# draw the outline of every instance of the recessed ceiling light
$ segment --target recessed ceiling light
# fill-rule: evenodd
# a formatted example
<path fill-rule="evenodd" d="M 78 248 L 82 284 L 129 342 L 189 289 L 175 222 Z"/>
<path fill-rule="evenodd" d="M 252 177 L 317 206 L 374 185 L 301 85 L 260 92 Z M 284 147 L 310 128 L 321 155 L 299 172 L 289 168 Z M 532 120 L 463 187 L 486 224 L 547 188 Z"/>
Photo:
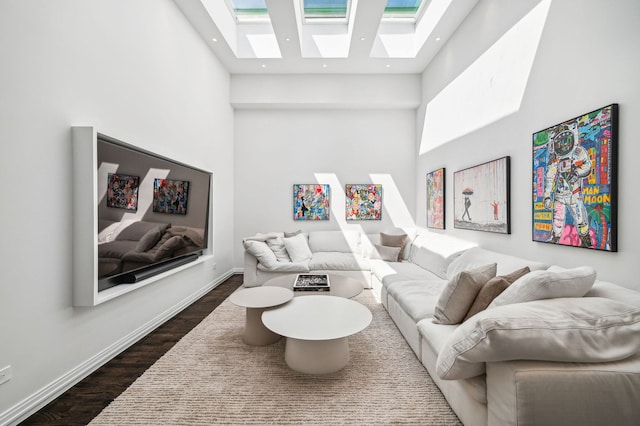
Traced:
<path fill-rule="evenodd" d="M 214 37 L 215 38 L 210 39 L 214 42 L 217 42 L 218 40 L 218 39 Z"/>
<path fill-rule="evenodd" d="M 392 66 L 390 64 L 386 64 L 386 68 L 390 68 Z"/>
<path fill-rule="evenodd" d="M 267 67 L 266 64 L 261 64 L 262 69 L 263 68 L 266 68 Z"/>
<path fill-rule="evenodd" d="M 438 37 L 434 40 L 439 41 L 442 39 L 439 37 Z"/>
<path fill-rule="evenodd" d="M 365 41 L 366 39 L 366 37 L 360 37 L 361 42 L 362 41 Z"/>
<path fill-rule="evenodd" d="M 323 64 L 322 67 L 325 68 L 327 67 L 327 64 Z"/>
<path fill-rule="evenodd" d="M 286 37 L 285 40 L 286 42 L 287 40 L 287 42 L 291 40 L 291 38 L 290 37 Z"/>

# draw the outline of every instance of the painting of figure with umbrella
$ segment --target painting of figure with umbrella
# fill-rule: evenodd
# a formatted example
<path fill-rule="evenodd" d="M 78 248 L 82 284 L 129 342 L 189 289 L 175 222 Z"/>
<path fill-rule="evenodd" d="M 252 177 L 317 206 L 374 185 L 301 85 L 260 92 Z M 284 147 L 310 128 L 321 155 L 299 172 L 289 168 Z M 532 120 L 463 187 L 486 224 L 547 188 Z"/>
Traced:
<path fill-rule="evenodd" d="M 510 157 L 506 156 L 502 158 L 462 170 L 454 173 L 454 228 L 510 234 L 510 212 L 509 205 L 510 183 L 509 179 L 510 171 Z"/>

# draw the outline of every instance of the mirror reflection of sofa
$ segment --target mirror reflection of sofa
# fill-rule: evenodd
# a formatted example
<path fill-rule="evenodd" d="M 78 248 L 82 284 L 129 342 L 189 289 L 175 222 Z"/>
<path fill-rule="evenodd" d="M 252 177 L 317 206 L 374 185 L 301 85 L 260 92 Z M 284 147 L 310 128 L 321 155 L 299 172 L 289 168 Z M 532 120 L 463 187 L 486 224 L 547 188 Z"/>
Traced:
<path fill-rule="evenodd" d="M 98 239 L 98 279 L 104 278 L 132 270 L 198 250 L 204 248 L 204 229 L 184 226 L 173 226 L 169 223 L 142 221 L 125 220 L 118 222 L 100 219 L 98 225 L 99 232 Z"/>

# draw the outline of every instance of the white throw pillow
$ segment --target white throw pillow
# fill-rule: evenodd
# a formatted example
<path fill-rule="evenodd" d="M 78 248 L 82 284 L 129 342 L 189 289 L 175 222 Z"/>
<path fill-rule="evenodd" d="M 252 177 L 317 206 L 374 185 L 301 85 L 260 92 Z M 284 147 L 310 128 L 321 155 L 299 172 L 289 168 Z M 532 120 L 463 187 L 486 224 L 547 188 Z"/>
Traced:
<path fill-rule="evenodd" d="M 488 309 L 509 304 L 545 299 L 565 297 L 582 297 L 590 290 L 594 283 L 596 278 L 596 271 L 592 268 L 587 266 L 555 272 L 553 271 L 533 271 L 525 275 L 517 280 L 498 296 L 493 301 L 488 307 Z"/>
<path fill-rule="evenodd" d="M 283 238 L 279 237 L 274 237 L 276 238 L 271 238 L 266 240 L 267 245 L 273 252 L 277 258 L 278 262 L 287 263 L 291 263 L 291 260 L 285 247 Z"/>
<path fill-rule="evenodd" d="M 447 285 L 443 288 L 434 310 L 434 317 L 433 322 L 440 324 L 458 324 L 462 321 L 482 287 L 492 278 L 496 276 L 497 266 L 496 262 L 476 268 L 459 272 L 448 281 Z"/>
<path fill-rule="evenodd" d="M 266 242 L 254 240 L 245 240 L 244 245 L 245 249 L 252 255 L 257 258 L 258 262 L 268 269 L 273 268 L 277 263 L 277 259 L 274 253 L 268 246 Z"/>
<path fill-rule="evenodd" d="M 507 305 L 480 312 L 458 327 L 438 355 L 436 366 L 438 376 L 446 381 L 470 378 L 485 373 L 485 363 L 513 360 L 534 360 L 564 362 L 605 362 L 625 359 L 640 350 L 640 308 L 603 298 L 593 297 L 542 300 Z"/>
<path fill-rule="evenodd" d="M 298 234 L 292 237 L 284 238 L 284 244 L 288 254 L 292 262 L 302 262 L 308 260 L 312 258 L 312 253 L 310 249 L 307 241 L 307 237 L 303 234 Z"/>

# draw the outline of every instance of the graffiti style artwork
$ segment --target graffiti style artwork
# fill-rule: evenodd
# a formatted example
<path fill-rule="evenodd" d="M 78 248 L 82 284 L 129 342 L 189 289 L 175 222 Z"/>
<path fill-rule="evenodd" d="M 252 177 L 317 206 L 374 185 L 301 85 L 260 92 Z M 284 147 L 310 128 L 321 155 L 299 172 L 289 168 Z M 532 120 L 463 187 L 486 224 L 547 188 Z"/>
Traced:
<path fill-rule="evenodd" d="M 434 171 L 427 173 L 426 180 L 426 189 L 427 225 L 428 228 L 445 229 L 445 168 L 441 168 Z"/>
<path fill-rule="evenodd" d="M 108 207 L 119 208 L 136 211 L 138 202 L 139 177 L 113 173 L 109 173 L 108 177 L 107 198 L 106 202 Z"/>
<path fill-rule="evenodd" d="M 382 216 L 382 185 L 378 184 L 345 184 L 346 202 L 346 220 L 381 220 Z"/>
<path fill-rule="evenodd" d="M 533 210 L 532 233 L 534 241 L 608 251 L 617 251 L 616 243 L 617 169 L 617 124 L 618 104 L 612 104 L 540 131 L 533 134 Z"/>
<path fill-rule="evenodd" d="M 154 184 L 153 212 L 159 213 L 187 215 L 187 206 L 189 185 L 189 181 L 164 179 L 155 178 Z"/>
<path fill-rule="evenodd" d="M 454 175 L 454 227 L 457 228 L 508 234 L 510 233 L 510 158 L 508 156 L 453 173 Z"/>
<path fill-rule="evenodd" d="M 293 189 L 294 210 L 293 208 L 294 220 L 329 220 L 330 204 L 329 200 L 330 188 L 329 184 L 294 184 Z"/>

